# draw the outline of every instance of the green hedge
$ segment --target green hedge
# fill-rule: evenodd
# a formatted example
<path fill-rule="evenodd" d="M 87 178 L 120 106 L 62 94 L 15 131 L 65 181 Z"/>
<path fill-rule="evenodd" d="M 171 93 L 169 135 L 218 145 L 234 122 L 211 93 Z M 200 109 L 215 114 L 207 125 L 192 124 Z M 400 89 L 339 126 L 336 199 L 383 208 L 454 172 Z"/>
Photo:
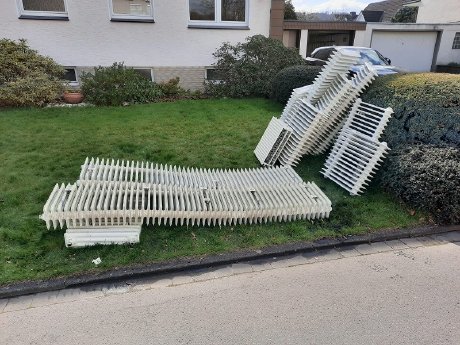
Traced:
<path fill-rule="evenodd" d="M 427 145 L 416 145 L 392 151 L 386 163 L 382 176 L 383 187 L 413 207 L 425 210 L 431 213 L 436 222 L 443 223 L 460 224 L 460 149 L 452 147 L 435 147 Z"/>
<path fill-rule="evenodd" d="M 93 73 L 84 73 L 81 78 L 82 84 L 82 90 L 85 96 L 86 101 L 98 105 L 118 106 L 127 103 L 146 103 L 154 101 L 163 95 L 161 88 L 156 84 L 147 79 L 132 68 L 127 68 L 121 63 L 115 63 L 111 66 L 107 67 L 97 67 Z"/>
<path fill-rule="evenodd" d="M 385 133 L 384 138 L 392 149 L 409 144 L 414 144 L 418 143 L 445 146 L 460 146 L 460 75 L 433 73 L 423 73 L 421 74 L 401 74 L 382 77 L 377 79 L 363 96 L 363 100 L 383 107 L 391 106 L 395 112 Z"/>
<path fill-rule="evenodd" d="M 460 223 L 460 76 L 448 74 L 422 73 L 420 74 L 400 74 L 378 78 L 363 96 L 364 101 L 384 107 L 391 106 L 395 112 L 383 136 L 392 150 L 382 170 L 381 180 L 384 187 L 411 206 L 429 211 L 433 216 L 434 220 L 440 223 Z"/>
<path fill-rule="evenodd" d="M 303 86 L 307 85 L 312 84 L 314 80 L 319 73 L 323 67 L 317 66 L 299 65 L 285 68 L 279 72 L 274 79 L 272 87 L 271 97 L 282 104 L 286 104 L 291 94 L 293 89 Z"/>

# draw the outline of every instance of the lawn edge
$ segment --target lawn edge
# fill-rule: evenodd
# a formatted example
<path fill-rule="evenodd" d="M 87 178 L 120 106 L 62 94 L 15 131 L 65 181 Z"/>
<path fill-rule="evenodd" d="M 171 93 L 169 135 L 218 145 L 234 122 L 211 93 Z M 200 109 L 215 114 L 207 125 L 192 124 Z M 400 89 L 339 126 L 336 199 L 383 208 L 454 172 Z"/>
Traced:
<path fill-rule="evenodd" d="M 400 229 L 383 230 L 360 235 L 355 235 L 344 238 L 329 238 L 308 242 L 296 242 L 265 247 L 258 250 L 254 249 L 228 252 L 197 257 L 176 259 L 154 263 L 111 269 L 101 272 L 77 275 L 46 280 L 31 281 L 8 284 L 0 287 L 0 299 L 15 297 L 32 294 L 79 287 L 94 284 L 117 282 L 124 280 L 145 277 L 152 277 L 164 274 L 218 266 L 247 261 L 275 257 L 280 257 L 300 253 L 310 252 L 323 249 L 337 248 L 374 242 L 380 242 L 410 237 L 426 236 L 455 231 L 460 231 L 460 225 L 451 225 L 449 226 L 429 226 Z"/>

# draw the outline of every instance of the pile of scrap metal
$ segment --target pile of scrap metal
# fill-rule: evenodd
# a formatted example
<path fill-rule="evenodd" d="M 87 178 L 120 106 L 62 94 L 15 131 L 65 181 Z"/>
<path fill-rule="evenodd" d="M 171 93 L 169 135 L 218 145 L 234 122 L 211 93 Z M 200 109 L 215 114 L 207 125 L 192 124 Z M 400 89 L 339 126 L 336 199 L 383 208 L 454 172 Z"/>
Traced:
<path fill-rule="evenodd" d="M 41 217 L 46 223 L 48 228 L 67 227 L 65 242 L 67 246 L 77 247 L 97 244 L 126 243 L 138 243 L 142 224 L 189 226 L 199 225 L 218 226 L 326 218 L 332 209 L 330 200 L 313 182 L 305 183 L 291 167 L 268 167 L 233 170 L 181 168 L 150 163 L 92 159 L 87 159 L 82 166 L 80 177 L 74 184 L 64 185 L 56 185 L 44 207 Z"/>
<path fill-rule="evenodd" d="M 393 112 L 391 108 L 381 108 L 364 102 L 358 97 L 378 74 L 370 64 L 365 64 L 351 76 L 349 70 L 360 58 L 359 54 L 353 52 L 337 51 L 324 67 L 312 85 L 311 84 L 294 90 L 279 120 L 273 117 L 254 152 L 262 165 L 271 166 L 278 162 L 283 166 L 296 166 L 303 155 L 317 155 L 323 153 L 334 145 L 321 173 L 347 190 L 352 195 L 357 195 L 363 191 L 389 148 L 385 142 L 378 141 Z"/>
<path fill-rule="evenodd" d="M 378 141 L 392 113 L 391 108 L 384 109 L 362 102 L 358 97 L 377 75 L 371 65 L 365 65 L 350 78 L 349 68 L 358 61 L 359 55 L 338 51 L 330 59 L 312 85 L 295 89 L 280 118 L 272 119 L 254 152 L 264 168 L 224 170 L 216 169 L 200 169 L 165 166 L 151 163 L 93 159 L 87 159 L 82 166 L 80 177 L 74 184 L 55 186 L 44 207 L 41 217 L 46 223 L 48 228 L 66 227 L 65 242 L 67 246 L 77 247 L 97 244 L 128 243 L 138 243 L 142 224 L 186 226 L 217 226 L 327 218 L 332 209 L 330 199 L 312 182 L 306 183 L 293 169 L 303 155 L 324 153 L 335 142 L 322 173 L 355 195 L 362 191 L 388 148 L 386 144 Z M 281 165 L 275 168 L 278 161 Z"/>

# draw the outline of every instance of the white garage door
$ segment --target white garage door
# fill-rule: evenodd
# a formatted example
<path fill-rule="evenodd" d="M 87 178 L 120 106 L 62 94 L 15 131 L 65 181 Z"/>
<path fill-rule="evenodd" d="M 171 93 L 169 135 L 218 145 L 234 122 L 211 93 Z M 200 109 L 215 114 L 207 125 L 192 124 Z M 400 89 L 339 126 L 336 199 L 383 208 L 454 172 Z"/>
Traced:
<path fill-rule="evenodd" d="M 414 32 L 400 31 L 396 32 L 380 31 L 373 31 L 371 47 L 377 50 L 383 55 L 391 59 L 392 65 L 400 67 L 408 71 L 415 72 L 419 72 L 430 71 L 432 63 L 437 36 L 437 32 Z"/>

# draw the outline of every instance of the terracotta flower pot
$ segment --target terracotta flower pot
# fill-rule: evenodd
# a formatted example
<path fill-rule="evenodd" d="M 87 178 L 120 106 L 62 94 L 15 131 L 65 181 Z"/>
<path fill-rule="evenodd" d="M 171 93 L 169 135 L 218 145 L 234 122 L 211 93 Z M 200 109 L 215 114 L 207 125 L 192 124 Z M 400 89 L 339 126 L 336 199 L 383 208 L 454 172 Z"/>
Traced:
<path fill-rule="evenodd" d="M 64 93 L 63 97 L 65 102 L 69 104 L 77 104 L 82 102 L 84 97 L 82 93 L 80 92 L 64 92 Z"/>

